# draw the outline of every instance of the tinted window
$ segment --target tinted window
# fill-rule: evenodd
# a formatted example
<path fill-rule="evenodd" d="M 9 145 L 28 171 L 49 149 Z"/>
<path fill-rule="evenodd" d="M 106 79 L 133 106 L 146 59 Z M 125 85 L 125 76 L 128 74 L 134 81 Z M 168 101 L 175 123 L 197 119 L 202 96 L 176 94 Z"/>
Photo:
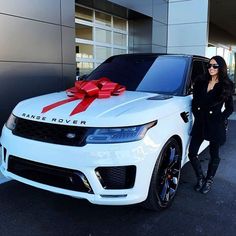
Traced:
<path fill-rule="evenodd" d="M 179 57 L 158 57 L 151 67 L 147 72 L 143 79 L 140 83 L 136 90 L 139 91 L 145 91 L 157 93 L 171 94 L 176 95 L 180 94 L 184 85 L 185 80 L 184 79 L 185 77 L 186 59 Z"/>
<path fill-rule="evenodd" d="M 186 89 L 187 94 L 188 94 L 192 93 L 193 87 L 194 84 L 197 77 L 205 73 L 203 63 L 202 61 L 193 61 L 192 66 L 192 70 L 190 80 L 186 86 L 187 86 L 187 91 Z"/>
<path fill-rule="evenodd" d="M 193 81 L 195 80 L 197 76 L 204 74 L 204 70 L 203 63 L 200 61 L 194 61 L 192 67 L 191 80 Z"/>
<path fill-rule="evenodd" d="M 186 60 L 182 57 L 167 56 L 143 55 L 120 55 L 108 59 L 103 63 L 88 76 L 88 80 L 94 80 L 98 79 L 102 77 L 108 77 L 112 81 L 126 86 L 127 90 L 132 91 L 141 91 L 158 93 L 173 94 L 177 95 L 181 93 L 183 88 L 184 82 L 185 70 L 186 64 Z"/>
<path fill-rule="evenodd" d="M 102 77 L 108 77 L 111 81 L 116 82 L 120 84 L 125 85 L 127 90 L 131 91 L 135 91 L 138 86 L 140 82 L 144 77 L 147 72 L 155 60 L 157 56 L 127 55 L 122 55 L 118 56 L 112 57 L 108 59 L 98 67 L 88 76 L 88 80 L 94 80 L 98 79 Z"/>

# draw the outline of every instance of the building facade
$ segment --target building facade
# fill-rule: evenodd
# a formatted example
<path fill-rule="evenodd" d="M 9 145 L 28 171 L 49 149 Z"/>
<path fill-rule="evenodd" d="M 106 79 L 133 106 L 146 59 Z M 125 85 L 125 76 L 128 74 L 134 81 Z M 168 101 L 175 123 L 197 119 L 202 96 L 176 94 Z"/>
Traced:
<path fill-rule="evenodd" d="M 0 0 L 0 33 L 1 31 L 0 43 L 0 128 L 6 120 L 14 106 L 20 101 L 27 98 L 47 93 L 64 89 L 67 85 L 74 77 L 75 64 L 74 49 L 74 17 L 75 5 L 73 0 L 23 0 L 19 1 L 9 0 L 8 1 Z"/>
<path fill-rule="evenodd" d="M 0 0 L 0 27 L 1 31 L 0 48 L 0 115 L 0 127 L 5 122 L 10 112 L 19 101 L 27 98 L 51 92 L 63 90 L 71 86 L 75 80 L 76 68 L 79 75 L 85 74 L 98 66 L 109 56 L 124 53 L 146 52 L 165 53 L 182 53 L 209 56 L 219 54 L 225 57 L 229 67 L 229 73 L 234 81 L 236 35 L 221 29 L 228 26 L 226 21 L 223 26 L 217 17 L 226 4 L 221 0 L 108 0 L 24 0 L 18 1 L 10 0 L 6 1 Z M 229 0 L 227 4 L 236 4 Z M 233 5 L 226 10 L 229 12 Z"/>

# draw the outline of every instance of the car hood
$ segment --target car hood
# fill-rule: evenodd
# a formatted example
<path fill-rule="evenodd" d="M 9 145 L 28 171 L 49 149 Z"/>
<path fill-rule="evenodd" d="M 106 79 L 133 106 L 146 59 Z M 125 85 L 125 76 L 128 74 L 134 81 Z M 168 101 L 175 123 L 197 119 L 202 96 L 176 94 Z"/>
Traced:
<path fill-rule="evenodd" d="M 25 100 L 19 103 L 14 109 L 13 114 L 19 117 L 27 119 L 49 123 L 54 123 L 66 125 L 74 125 L 76 126 L 81 125 L 89 127 L 105 127 L 128 126 L 147 123 L 169 115 L 171 113 L 177 111 L 179 106 L 181 106 L 181 102 L 178 102 L 179 98 L 166 95 L 160 95 L 151 93 L 139 92 L 125 91 L 121 96 L 111 96 L 110 98 L 100 99 L 96 99 L 89 105 L 85 111 L 72 115 L 70 115 L 73 110 L 82 100 L 80 99 L 66 103 L 66 104 L 58 106 L 46 112 L 42 113 L 42 109 L 47 106 L 69 98 L 65 92 L 61 92 L 49 94 Z M 172 103 L 174 99 L 176 102 Z"/>

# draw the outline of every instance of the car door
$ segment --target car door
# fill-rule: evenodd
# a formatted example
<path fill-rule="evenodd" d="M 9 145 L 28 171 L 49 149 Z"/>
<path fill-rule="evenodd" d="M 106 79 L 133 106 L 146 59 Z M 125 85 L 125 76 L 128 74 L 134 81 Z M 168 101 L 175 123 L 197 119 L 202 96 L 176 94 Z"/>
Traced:
<path fill-rule="evenodd" d="M 186 86 L 186 97 L 185 95 L 186 101 L 186 105 L 184 109 L 185 110 L 181 112 L 181 117 L 183 118 L 184 122 L 188 124 L 188 126 L 186 126 L 187 130 L 187 134 L 190 135 L 191 130 L 193 122 L 193 117 L 191 109 L 192 93 L 193 85 L 196 78 L 200 75 L 205 73 L 203 61 L 202 60 L 194 59 L 193 59 L 190 65 L 189 73 L 187 77 L 188 80 Z"/>
<path fill-rule="evenodd" d="M 187 89 L 188 93 L 188 96 L 190 96 L 192 101 L 192 89 L 195 82 L 198 76 L 206 73 L 206 66 L 208 62 L 206 58 L 206 60 L 197 59 L 193 59 L 190 72 L 190 77 L 189 84 Z M 189 108 L 190 112 L 190 121 L 191 125 L 189 130 L 189 134 L 190 134 L 193 122 L 194 122 L 194 117 L 191 111 L 191 103 Z M 203 150 L 208 146 L 208 142 L 206 141 L 204 141 L 199 150 L 199 153 Z"/>

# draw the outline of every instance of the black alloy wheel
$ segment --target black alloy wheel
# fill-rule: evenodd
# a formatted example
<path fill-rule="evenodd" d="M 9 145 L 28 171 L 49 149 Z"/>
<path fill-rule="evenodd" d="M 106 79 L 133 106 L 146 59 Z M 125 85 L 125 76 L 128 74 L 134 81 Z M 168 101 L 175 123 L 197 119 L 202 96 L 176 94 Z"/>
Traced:
<path fill-rule="evenodd" d="M 152 176 L 147 199 L 143 203 L 143 207 L 153 210 L 157 210 L 164 209 L 170 206 L 176 194 L 179 182 L 181 170 L 181 158 L 182 154 L 180 146 L 174 138 L 170 138 L 164 146 L 156 162 Z"/>

